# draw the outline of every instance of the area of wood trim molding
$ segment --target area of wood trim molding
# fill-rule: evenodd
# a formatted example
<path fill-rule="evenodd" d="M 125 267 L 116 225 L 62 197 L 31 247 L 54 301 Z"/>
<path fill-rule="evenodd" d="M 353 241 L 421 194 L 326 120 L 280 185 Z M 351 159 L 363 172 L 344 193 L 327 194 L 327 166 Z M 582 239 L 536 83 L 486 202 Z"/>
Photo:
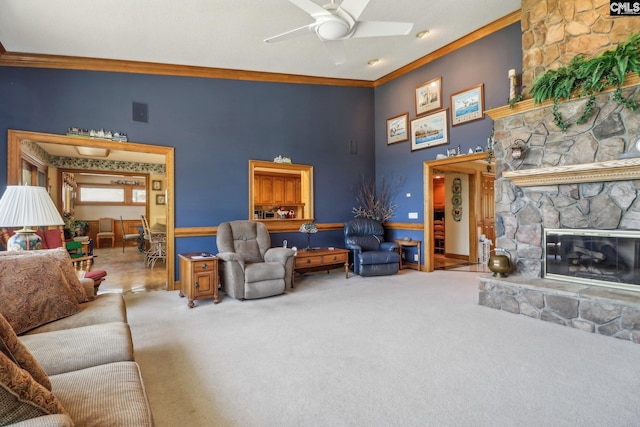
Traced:
<path fill-rule="evenodd" d="M 516 185 L 522 187 L 583 183 L 640 179 L 640 158 L 632 158 L 628 159 L 622 159 L 600 162 L 572 165 L 513 171 L 508 171 L 503 173 L 503 177 L 509 179 Z"/>
<path fill-rule="evenodd" d="M 134 61 L 116 60 L 18 52 L 9 52 L 0 44 L 0 66 L 5 66 L 79 70 L 120 72 L 144 74 L 180 76 L 269 82 L 354 87 L 377 87 L 412 71 L 512 24 L 521 21 L 521 10 L 519 9 L 443 47 L 374 81 L 317 77 L 300 75 L 190 66 Z"/>
<path fill-rule="evenodd" d="M 272 82 L 357 87 L 372 87 L 374 82 L 363 80 L 358 80 L 316 77 L 309 76 L 239 70 L 167 64 L 146 62 L 77 57 L 26 53 L 6 52 L 0 54 L 0 66 L 6 66 L 99 71 L 121 72 L 142 74 L 163 75 L 239 80 Z"/>
<path fill-rule="evenodd" d="M 391 222 L 389 223 L 385 223 L 384 226 L 385 229 L 399 230 L 416 231 L 420 231 L 420 232 L 424 231 L 424 222 L 416 223 L 407 223 Z"/>
<path fill-rule="evenodd" d="M 543 108 L 553 105 L 553 101 L 549 100 L 542 103 L 536 104 L 534 103 L 533 99 L 527 99 L 514 104 L 513 107 L 507 105 L 487 110 L 485 110 L 485 114 L 489 115 L 494 120 L 503 118 Z M 625 79 L 625 83 L 620 87 L 625 88 L 634 86 L 640 84 L 640 76 L 634 73 L 628 73 Z M 601 92 L 599 93 L 604 93 L 613 91 L 617 88 L 610 86 Z M 568 101 L 578 100 L 580 97 L 577 96 Z"/>
<path fill-rule="evenodd" d="M 380 86 L 406 74 L 472 43 L 482 38 L 498 31 L 521 20 L 521 10 L 519 9 L 511 13 L 443 47 L 378 79 L 374 83 L 374 87 Z"/>

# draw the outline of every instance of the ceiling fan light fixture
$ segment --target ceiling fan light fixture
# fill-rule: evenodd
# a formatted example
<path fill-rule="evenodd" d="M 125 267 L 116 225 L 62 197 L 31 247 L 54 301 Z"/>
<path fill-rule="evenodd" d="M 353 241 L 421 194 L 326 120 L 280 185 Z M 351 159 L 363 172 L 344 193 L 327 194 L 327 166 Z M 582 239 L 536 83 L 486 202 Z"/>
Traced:
<path fill-rule="evenodd" d="M 426 38 L 429 34 L 429 30 L 424 30 L 422 31 L 421 31 L 416 34 L 416 38 L 421 39 L 422 39 Z"/>
<path fill-rule="evenodd" d="M 316 32 L 319 37 L 324 40 L 338 40 L 343 38 L 348 35 L 351 29 L 349 25 L 345 22 L 336 17 L 333 19 L 329 19 L 319 24 L 316 28 Z"/>

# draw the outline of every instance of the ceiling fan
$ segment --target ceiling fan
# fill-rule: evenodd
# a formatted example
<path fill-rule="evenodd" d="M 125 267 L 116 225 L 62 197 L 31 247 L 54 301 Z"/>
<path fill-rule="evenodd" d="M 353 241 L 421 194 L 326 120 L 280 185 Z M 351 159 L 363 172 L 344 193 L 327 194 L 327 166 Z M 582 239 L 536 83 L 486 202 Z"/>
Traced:
<path fill-rule="evenodd" d="M 413 26 L 414 23 L 369 21 L 368 22 L 358 21 L 358 19 L 368 4 L 370 0 L 343 0 L 339 6 L 334 0 L 322 7 L 310 0 L 288 0 L 313 17 L 315 22 L 263 40 L 268 43 L 276 42 L 300 36 L 309 31 L 314 32 L 327 48 L 335 63 L 340 64 L 346 62 L 346 55 L 342 41 L 350 38 L 407 35 Z"/>

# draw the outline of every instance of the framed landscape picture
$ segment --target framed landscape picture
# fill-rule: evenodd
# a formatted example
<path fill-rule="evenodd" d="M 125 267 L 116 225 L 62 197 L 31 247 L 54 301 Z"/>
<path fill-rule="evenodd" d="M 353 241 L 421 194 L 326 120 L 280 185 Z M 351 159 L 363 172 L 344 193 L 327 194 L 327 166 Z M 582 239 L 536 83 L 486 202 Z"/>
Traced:
<path fill-rule="evenodd" d="M 423 83 L 415 89 L 416 115 L 420 115 L 432 110 L 434 110 L 442 108 L 442 88 L 441 77 L 439 77 Z"/>
<path fill-rule="evenodd" d="M 448 134 L 447 109 L 444 109 L 425 116 L 417 118 L 411 121 L 411 151 L 448 143 Z"/>
<path fill-rule="evenodd" d="M 451 104 L 452 111 L 451 118 L 452 126 L 462 124 L 471 121 L 482 119 L 484 118 L 484 103 L 483 84 L 482 84 L 451 95 Z"/>
<path fill-rule="evenodd" d="M 403 114 L 387 119 L 387 145 L 408 140 L 408 112 Z"/>

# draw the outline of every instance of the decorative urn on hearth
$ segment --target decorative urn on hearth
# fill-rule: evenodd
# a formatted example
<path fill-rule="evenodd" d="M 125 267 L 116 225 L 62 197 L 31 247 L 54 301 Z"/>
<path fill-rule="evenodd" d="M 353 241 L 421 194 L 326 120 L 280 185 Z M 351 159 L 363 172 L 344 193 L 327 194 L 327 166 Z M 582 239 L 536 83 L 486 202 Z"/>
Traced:
<path fill-rule="evenodd" d="M 494 254 L 490 255 L 488 265 L 489 270 L 493 272 L 493 276 L 499 278 L 503 278 L 508 276 L 508 274 L 511 270 L 511 264 L 510 259 L 506 250 L 497 248 Z"/>

